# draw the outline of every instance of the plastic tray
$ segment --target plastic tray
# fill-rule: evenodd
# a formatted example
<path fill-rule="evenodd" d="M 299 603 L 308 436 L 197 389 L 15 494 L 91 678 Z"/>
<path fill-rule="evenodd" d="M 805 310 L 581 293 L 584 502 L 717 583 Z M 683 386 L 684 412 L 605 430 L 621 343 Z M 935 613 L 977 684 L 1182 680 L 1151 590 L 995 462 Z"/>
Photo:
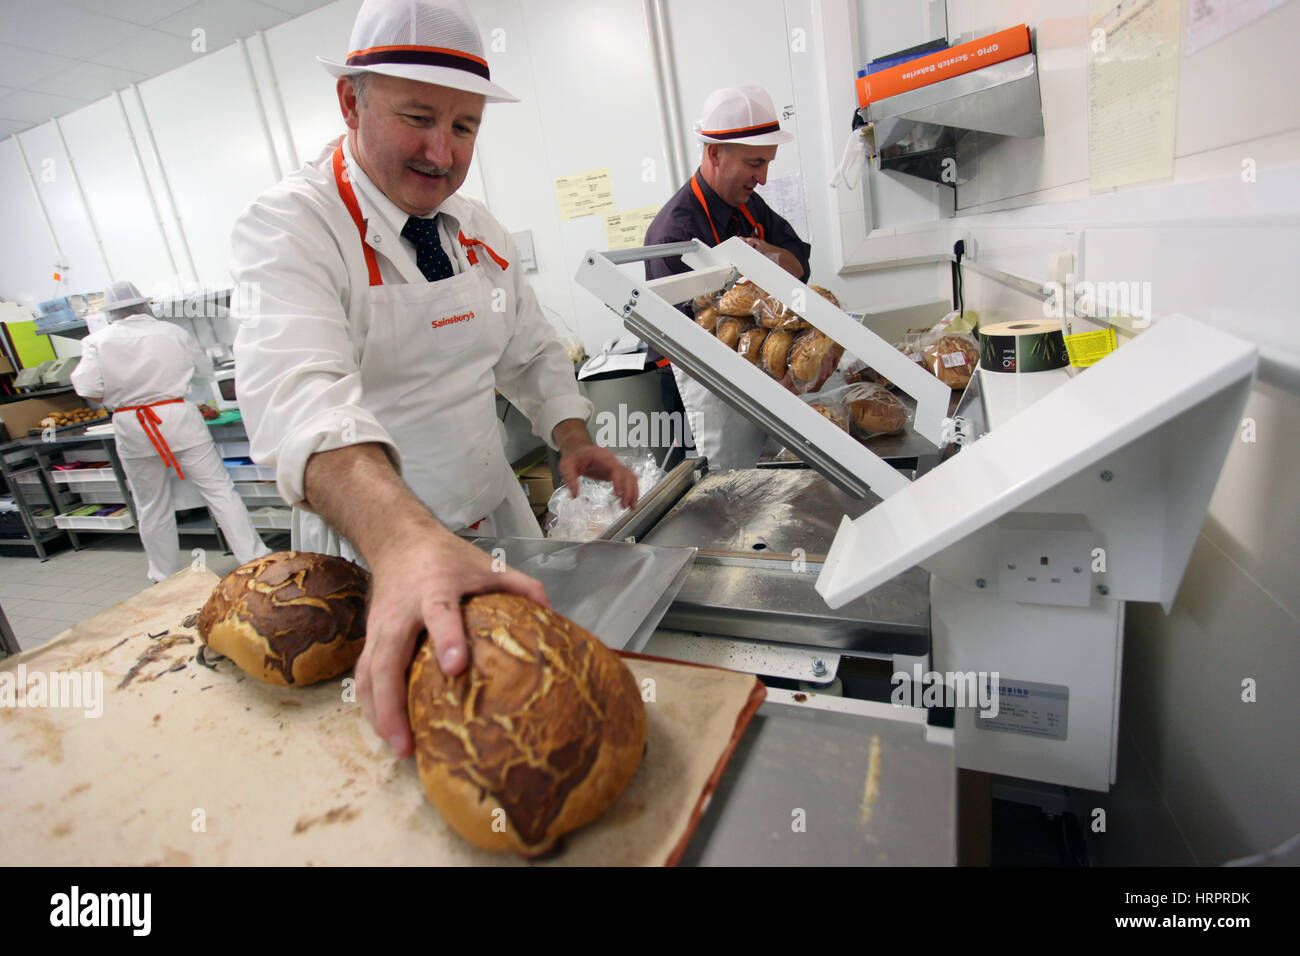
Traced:
<path fill-rule="evenodd" d="M 276 476 L 274 466 L 248 465 L 228 465 L 226 467 L 232 478 L 237 481 L 247 481 L 274 480 Z"/>
<path fill-rule="evenodd" d="M 126 513 L 113 517 L 76 516 L 60 515 L 54 517 L 54 523 L 60 528 L 79 530 L 124 530 L 134 527 L 134 519 L 128 510 Z"/>
<path fill-rule="evenodd" d="M 116 483 L 116 475 L 111 467 L 94 469 L 51 470 L 50 474 L 56 482 L 64 484 L 83 484 L 89 482 L 102 482 L 106 481 Z"/>
<path fill-rule="evenodd" d="M 249 512 L 255 529 L 287 530 L 291 528 L 292 508 L 272 508 L 268 507 Z"/>

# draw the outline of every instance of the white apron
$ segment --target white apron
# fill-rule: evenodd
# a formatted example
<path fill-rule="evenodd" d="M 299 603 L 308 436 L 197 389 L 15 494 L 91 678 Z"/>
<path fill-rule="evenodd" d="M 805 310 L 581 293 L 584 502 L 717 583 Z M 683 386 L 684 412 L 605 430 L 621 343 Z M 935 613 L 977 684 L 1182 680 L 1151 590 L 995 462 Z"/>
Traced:
<path fill-rule="evenodd" d="M 401 452 L 404 481 L 445 527 L 468 535 L 540 537 L 542 531 L 506 458 L 496 415 L 494 369 L 509 342 L 503 317 L 492 309 L 492 282 L 488 270 L 496 270 L 495 254 L 479 255 L 472 250 L 477 243 L 460 236 L 472 265 L 460 274 L 440 281 L 382 284 L 376 265 L 371 269 L 370 312 L 366 329 L 353 329 L 362 382 L 362 404 L 377 418 Z M 292 538 L 294 549 L 360 558 L 354 548 L 317 515 L 294 508 Z M 356 202 L 349 182 L 337 175 L 341 194 L 351 210 Z M 366 246 L 367 262 L 373 263 L 373 250 Z"/>

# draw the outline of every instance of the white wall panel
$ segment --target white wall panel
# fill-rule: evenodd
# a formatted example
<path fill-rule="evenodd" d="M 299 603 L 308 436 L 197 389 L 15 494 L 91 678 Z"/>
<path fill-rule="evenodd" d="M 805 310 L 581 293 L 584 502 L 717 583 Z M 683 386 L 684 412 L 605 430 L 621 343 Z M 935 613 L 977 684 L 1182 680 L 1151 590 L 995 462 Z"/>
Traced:
<path fill-rule="evenodd" d="M 704 4 L 687 0 L 671 0 L 668 4 L 672 49 L 679 83 L 682 130 L 693 162 L 692 171 L 698 164 L 701 149 L 692 129 L 695 121 L 701 118 L 704 101 L 710 92 L 723 87 L 751 85 L 763 86 L 771 96 L 778 110 L 795 105 L 790 58 L 808 54 L 792 52 L 790 29 L 782 0 L 715 0 Z M 800 171 L 798 150 L 791 145 L 780 148 L 769 168 L 769 178 Z M 801 118 L 796 108 L 794 116 L 781 124 L 798 138 Z M 809 33 L 810 24 L 797 25 Z"/>
<path fill-rule="evenodd" d="M 53 297 L 56 293 L 56 282 L 51 278 L 56 251 L 23 167 L 16 140 L 12 137 L 0 142 L 0 196 L 4 196 L 4 228 L 0 232 L 0 297 L 30 306 Z"/>
<path fill-rule="evenodd" d="M 266 31 L 265 35 L 299 158 L 304 163 L 314 160 L 329 141 L 338 137 L 345 129 L 335 91 L 335 79 L 315 60 L 318 55 L 340 60 L 345 56 L 352 26 L 361 0 L 340 0 Z M 279 121 L 272 112 L 272 124 Z"/>
<path fill-rule="evenodd" d="M 236 45 L 209 54 L 180 69 L 139 86 L 196 265 L 200 284 L 222 288 L 231 282 L 228 268 L 230 231 L 237 216 L 261 192 L 276 181 L 244 61 Z"/>
<path fill-rule="evenodd" d="M 610 167 L 616 209 L 625 210 L 664 202 L 676 187 L 667 184 L 655 104 L 655 92 L 641 2 L 625 0 L 594 6 L 573 0 L 527 3 L 512 0 L 472 3 L 472 9 L 488 46 L 493 78 L 524 102 L 489 105 L 478 139 L 478 156 L 490 209 L 512 231 L 533 230 L 539 270 L 529 277 L 555 326 L 575 329 L 591 352 L 623 328 L 605 306 L 572 281 L 584 251 L 606 248 L 603 214 L 561 223 L 553 179 L 597 167 Z M 642 159 L 656 158 L 659 174 L 655 182 L 642 181 Z"/>
<path fill-rule="evenodd" d="M 60 121 L 91 209 L 101 234 L 115 279 L 132 281 L 148 295 L 180 282 L 173 272 L 132 146 L 130 135 L 114 97 L 109 97 L 65 117 Z"/>
<path fill-rule="evenodd" d="M 78 291 L 99 291 L 105 287 L 108 277 L 69 164 L 59 140 L 54 124 L 50 122 L 19 134 L 39 190 L 68 264 L 68 280 L 71 289 Z M 42 271 L 47 275 L 51 272 L 48 263 Z"/>

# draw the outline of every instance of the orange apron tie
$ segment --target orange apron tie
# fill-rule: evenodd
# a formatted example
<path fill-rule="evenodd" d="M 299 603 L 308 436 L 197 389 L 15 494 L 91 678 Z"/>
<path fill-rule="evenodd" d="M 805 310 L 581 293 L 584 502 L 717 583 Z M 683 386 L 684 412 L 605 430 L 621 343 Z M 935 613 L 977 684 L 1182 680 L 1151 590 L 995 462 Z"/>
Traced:
<path fill-rule="evenodd" d="M 154 410 L 155 406 L 177 403 L 183 403 L 185 399 L 178 398 L 135 406 L 122 406 L 115 410 L 115 414 L 126 411 L 135 411 L 142 428 L 149 437 L 153 445 L 166 466 L 175 469 L 180 480 L 186 480 L 180 467 L 158 427 L 161 423 L 161 419 Z"/>
<path fill-rule="evenodd" d="M 693 174 L 691 178 L 691 186 L 694 194 L 705 213 L 715 240 L 715 245 L 721 244 L 721 240 L 712 219 L 700 186 L 697 179 L 697 175 Z M 765 235 L 763 227 L 758 224 L 746 206 L 740 206 L 740 211 L 753 230 L 753 235 L 764 241 Z"/>
<path fill-rule="evenodd" d="M 491 247 L 481 240 L 477 239 L 467 239 L 461 230 L 458 235 L 458 239 L 465 251 L 471 265 L 478 265 L 478 259 L 473 246 L 482 246 L 484 250 L 496 263 L 504 271 L 509 268 L 509 262 L 500 257 Z"/>
<path fill-rule="evenodd" d="M 378 286 L 383 284 L 375 251 L 365 242 L 366 224 L 359 207 L 354 190 L 346 173 L 341 140 L 332 156 L 332 165 L 338 191 L 342 200 L 359 232 L 368 272 L 370 286 Z M 478 239 L 467 239 L 462 230 L 457 237 L 465 252 L 471 266 L 478 265 L 478 256 L 473 246 L 481 246 L 503 271 L 509 269 L 509 262 L 498 255 L 488 244 Z"/>

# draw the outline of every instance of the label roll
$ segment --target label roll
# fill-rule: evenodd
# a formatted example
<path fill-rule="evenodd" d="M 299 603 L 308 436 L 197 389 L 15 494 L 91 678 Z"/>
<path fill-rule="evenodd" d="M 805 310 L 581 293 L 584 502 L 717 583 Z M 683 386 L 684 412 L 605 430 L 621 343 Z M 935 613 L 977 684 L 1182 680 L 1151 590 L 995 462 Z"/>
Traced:
<path fill-rule="evenodd" d="M 991 372 L 1025 373 L 1058 369 L 1067 366 L 1069 361 L 1060 322 L 1047 320 L 1025 320 L 993 324 L 979 329 L 981 367 Z"/>

